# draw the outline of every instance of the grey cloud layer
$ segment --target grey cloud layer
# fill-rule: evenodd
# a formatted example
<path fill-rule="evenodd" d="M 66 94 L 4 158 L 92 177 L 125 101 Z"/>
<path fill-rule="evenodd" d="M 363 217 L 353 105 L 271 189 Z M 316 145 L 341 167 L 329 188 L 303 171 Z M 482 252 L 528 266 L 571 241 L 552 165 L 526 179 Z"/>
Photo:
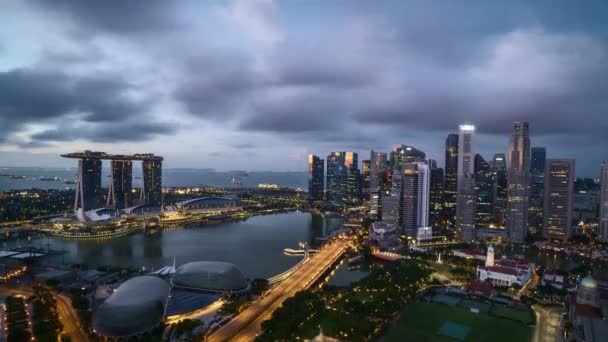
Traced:
<path fill-rule="evenodd" d="M 132 140 L 140 140 L 149 138 L 155 134 L 174 132 L 174 127 L 151 122 L 145 123 L 138 121 L 146 118 L 149 104 L 131 99 L 125 94 L 133 87 L 119 77 L 77 77 L 57 72 L 32 69 L 20 69 L 0 73 L 0 135 L 5 142 L 11 134 L 26 128 L 30 124 L 51 124 L 57 127 L 34 135 L 32 139 L 39 143 L 50 141 L 65 141 L 81 138 L 93 141 Z M 25 144 L 34 147 L 40 144 Z"/>
<path fill-rule="evenodd" d="M 305 4 L 251 0 L 218 2 L 227 25 L 240 34 L 236 43 L 209 45 L 205 37 L 226 34 L 226 28 L 202 29 L 194 23 L 185 22 L 177 13 L 185 7 L 203 11 L 196 2 L 179 3 L 167 1 L 89 1 L 63 0 L 52 2 L 31 0 L 35 7 L 48 12 L 50 20 L 70 19 L 74 30 L 85 36 L 96 35 L 108 40 L 120 40 L 125 48 L 140 49 L 143 35 L 148 46 L 170 46 L 178 36 L 202 38 L 186 42 L 166 59 L 151 52 L 144 64 L 154 66 L 150 73 L 169 69 L 175 72 L 174 81 L 159 85 L 193 118 L 217 123 L 233 131 L 270 133 L 287 141 L 308 139 L 311 145 L 326 143 L 362 146 L 366 143 L 384 144 L 405 143 L 404 136 L 412 132 L 448 132 L 464 121 L 475 123 L 481 132 L 503 138 L 514 120 L 531 121 L 533 134 L 593 136 L 597 141 L 608 142 L 608 24 L 601 14 L 608 10 L 606 1 L 592 1 L 574 5 L 570 2 L 546 1 L 477 2 L 475 6 L 399 1 L 385 1 L 382 6 L 366 1 L 351 1 L 348 8 L 329 2 L 311 0 Z M 73 112 L 84 113 L 79 124 L 51 129 L 33 136 L 33 143 L 55 140 L 80 138 L 98 141 L 153 139 L 156 134 L 170 134 L 176 130 L 174 126 L 143 120 L 154 105 L 135 101 L 124 96 L 132 86 L 119 79 L 114 82 L 96 77 L 73 78 L 62 74 L 61 67 L 87 58 L 86 54 L 55 52 L 53 73 L 17 71 L 0 74 L 0 86 L 8 85 L 9 92 L 0 96 L 0 116 L 6 133 L 22 129 L 25 123 L 63 117 Z M 120 55 L 121 51 L 106 50 L 101 53 Z M 122 113 L 129 113 L 131 119 L 125 120 Z M 121 126 L 111 126 L 117 120 Z"/>

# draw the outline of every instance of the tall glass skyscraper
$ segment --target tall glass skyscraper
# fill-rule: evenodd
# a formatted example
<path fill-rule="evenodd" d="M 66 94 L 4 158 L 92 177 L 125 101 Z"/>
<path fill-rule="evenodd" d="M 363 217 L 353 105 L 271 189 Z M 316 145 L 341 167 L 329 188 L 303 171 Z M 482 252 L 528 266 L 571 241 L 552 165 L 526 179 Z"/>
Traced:
<path fill-rule="evenodd" d="M 528 122 L 515 122 L 513 125 L 508 154 L 508 169 L 507 173 L 508 183 L 507 195 L 508 193 L 506 224 L 510 240 L 515 243 L 523 243 L 527 235 L 528 221 L 528 206 L 530 187 L 530 149 L 529 126 Z"/>
<path fill-rule="evenodd" d="M 360 174 L 358 164 L 358 154 L 353 152 L 344 152 L 344 163 L 346 170 L 345 198 L 346 202 L 350 204 L 354 204 L 359 203 L 360 199 Z"/>
<path fill-rule="evenodd" d="M 528 223 L 530 232 L 533 233 L 538 234 L 542 231 L 543 221 L 544 189 L 544 179 L 545 169 L 546 151 L 545 147 L 531 147 L 531 166 L 530 170 L 531 178 L 531 187 L 528 213 L 529 211 Z"/>
<path fill-rule="evenodd" d="M 456 217 L 456 228 L 460 236 L 463 241 L 473 241 L 475 234 L 475 220 L 476 204 L 475 181 L 474 158 L 475 154 L 473 142 L 475 127 L 471 125 L 460 125 L 460 130 L 458 156 L 458 165 Z"/>
<path fill-rule="evenodd" d="M 409 163 L 425 161 L 426 157 L 425 153 L 411 146 L 405 145 L 401 145 L 400 147 L 396 147 L 390 154 L 390 167 L 392 171 L 399 170 L 403 170 L 404 164 Z"/>
<path fill-rule="evenodd" d="M 370 197 L 371 164 L 371 160 L 363 160 L 362 163 L 360 182 L 360 191 L 362 200 L 369 201 Z"/>
<path fill-rule="evenodd" d="M 381 192 L 384 174 L 387 170 L 387 154 L 382 152 L 377 152 L 372 150 L 370 160 L 370 192 L 369 213 L 372 218 L 378 218 L 380 214 L 381 202 Z"/>
<path fill-rule="evenodd" d="M 326 195 L 327 201 L 334 205 L 344 205 L 346 194 L 346 182 L 347 172 L 345 164 L 345 152 L 332 152 L 327 157 L 327 166 L 326 189 Z"/>
<path fill-rule="evenodd" d="M 494 224 L 499 227 L 505 227 L 507 195 L 507 188 L 508 184 L 507 180 L 506 159 L 505 155 L 501 153 L 502 154 L 495 154 L 492 162 L 492 166 L 494 174 L 494 192 L 493 205 L 494 207 L 493 212 Z"/>
<path fill-rule="evenodd" d="M 431 168 L 430 175 L 430 203 L 429 224 L 435 231 L 439 231 L 442 227 L 443 207 L 443 198 L 444 174 L 442 168 Z"/>
<path fill-rule="evenodd" d="M 600 232 L 599 236 L 601 241 L 607 243 L 608 241 L 608 165 L 604 161 L 601 166 L 600 173 L 600 213 L 599 220 Z"/>
<path fill-rule="evenodd" d="M 145 160 L 142 162 L 143 172 L 143 180 L 144 186 L 143 190 L 145 203 L 146 205 L 155 206 L 162 206 L 163 202 L 162 193 L 162 161 L 156 160 Z"/>
<path fill-rule="evenodd" d="M 123 209 L 132 206 L 132 160 L 112 160 L 111 165 L 111 178 L 110 187 L 108 193 L 107 205 L 113 204 L 114 209 Z"/>
<path fill-rule="evenodd" d="M 475 179 L 476 201 L 476 227 L 487 228 L 494 222 L 493 217 L 494 180 L 494 173 L 492 168 L 480 154 L 475 154 Z"/>
<path fill-rule="evenodd" d="M 102 206 L 101 174 L 102 160 L 95 158 L 85 158 L 79 160 L 79 166 L 74 210 L 77 211 L 79 208 L 86 211 L 98 208 Z"/>
<path fill-rule="evenodd" d="M 457 194 L 458 161 L 458 154 L 459 138 L 457 134 L 449 134 L 446 140 L 445 161 L 444 186 L 443 217 L 444 225 L 450 229 L 454 229 L 455 225 Z"/>
<path fill-rule="evenodd" d="M 405 234 L 416 240 L 421 238 L 420 232 L 430 227 L 429 222 L 429 216 L 430 174 L 430 170 L 426 162 L 416 162 L 412 163 L 407 163 L 403 164 L 403 171 L 400 172 L 403 180 L 402 193 L 402 204 L 401 213 L 403 230 Z"/>
<path fill-rule="evenodd" d="M 544 223 L 543 236 L 548 239 L 558 239 L 566 242 L 571 236 L 573 199 L 573 190 L 575 166 L 575 161 L 571 159 L 549 159 L 546 161 L 545 180 L 545 192 L 544 213 L 543 217 Z"/>
<path fill-rule="evenodd" d="M 308 159 L 308 191 L 309 201 L 322 201 L 324 196 L 324 160 L 313 154 L 309 154 Z"/>

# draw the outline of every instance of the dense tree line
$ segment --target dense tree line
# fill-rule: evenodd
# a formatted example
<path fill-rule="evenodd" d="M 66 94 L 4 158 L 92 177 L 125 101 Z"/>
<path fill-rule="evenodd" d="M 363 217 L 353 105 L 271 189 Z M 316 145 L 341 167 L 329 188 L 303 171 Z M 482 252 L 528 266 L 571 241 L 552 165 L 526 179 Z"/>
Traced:
<path fill-rule="evenodd" d="M 405 304 L 414 298 L 418 290 L 427 284 L 431 272 L 414 260 L 404 260 L 394 264 L 373 267 L 371 274 L 348 287 L 325 286 L 320 289 L 311 289 L 300 292 L 283 303 L 282 307 L 276 310 L 270 320 L 266 321 L 262 324 L 263 332 L 256 340 L 260 341 L 287 341 L 312 338 L 317 335 L 321 326 L 326 335 L 349 341 L 371 341 L 399 314 Z"/>

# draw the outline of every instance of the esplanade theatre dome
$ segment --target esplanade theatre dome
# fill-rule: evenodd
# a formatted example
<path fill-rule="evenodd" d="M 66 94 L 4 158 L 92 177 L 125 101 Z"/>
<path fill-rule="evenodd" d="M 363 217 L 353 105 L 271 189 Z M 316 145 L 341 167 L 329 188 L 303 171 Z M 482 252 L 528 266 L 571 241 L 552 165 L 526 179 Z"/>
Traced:
<path fill-rule="evenodd" d="M 178 268 L 171 280 L 171 284 L 175 287 L 205 291 L 222 292 L 240 292 L 249 289 L 249 284 L 247 280 L 240 270 L 233 264 L 224 262 L 208 261 L 199 261 L 185 264 Z"/>
<path fill-rule="evenodd" d="M 162 320 L 170 291 L 170 286 L 163 279 L 153 276 L 139 276 L 130 279 L 120 285 L 112 295 L 94 311 L 92 318 L 92 326 L 96 333 L 106 337 L 125 337 L 138 336 L 155 328 Z"/>

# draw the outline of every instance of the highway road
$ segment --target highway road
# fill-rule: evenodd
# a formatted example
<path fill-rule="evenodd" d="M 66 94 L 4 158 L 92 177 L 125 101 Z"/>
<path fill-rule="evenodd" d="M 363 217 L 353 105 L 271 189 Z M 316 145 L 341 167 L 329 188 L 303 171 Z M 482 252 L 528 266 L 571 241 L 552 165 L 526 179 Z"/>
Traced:
<path fill-rule="evenodd" d="M 85 342 L 89 341 L 89 338 L 85 331 L 82 327 L 79 318 L 71 305 L 71 300 L 66 296 L 62 294 L 56 294 L 55 296 L 57 304 L 57 310 L 61 321 L 63 325 L 63 330 L 70 336 L 72 341 L 81 341 Z"/>
<path fill-rule="evenodd" d="M 557 341 L 556 337 L 560 334 L 560 317 L 564 309 L 559 306 L 542 306 L 536 303 L 533 307 L 537 320 L 532 341 L 535 342 L 553 342 Z"/>
<path fill-rule="evenodd" d="M 262 332 L 261 323 L 270 318 L 273 312 L 282 305 L 284 301 L 293 296 L 298 292 L 307 288 L 323 274 L 343 253 L 347 247 L 347 243 L 342 241 L 336 241 L 320 250 L 317 254 L 310 258 L 308 262 L 295 271 L 291 276 L 271 290 L 264 298 L 252 304 L 228 323 L 209 336 L 207 340 L 212 342 L 235 341 L 249 342 L 254 340 L 256 336 Z"/>

